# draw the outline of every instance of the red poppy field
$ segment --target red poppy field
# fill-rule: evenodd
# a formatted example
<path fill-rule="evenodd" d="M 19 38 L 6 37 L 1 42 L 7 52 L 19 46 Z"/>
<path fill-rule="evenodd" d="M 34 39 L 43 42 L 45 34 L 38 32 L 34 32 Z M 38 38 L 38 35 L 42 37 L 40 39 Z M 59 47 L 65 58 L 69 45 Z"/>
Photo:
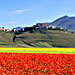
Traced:
<path fill-rule="evenodd" d="M 25 53 L 0 53 L 0 75 L 75 75 L 75 55 L 73 54 L 39 54 Z"/>

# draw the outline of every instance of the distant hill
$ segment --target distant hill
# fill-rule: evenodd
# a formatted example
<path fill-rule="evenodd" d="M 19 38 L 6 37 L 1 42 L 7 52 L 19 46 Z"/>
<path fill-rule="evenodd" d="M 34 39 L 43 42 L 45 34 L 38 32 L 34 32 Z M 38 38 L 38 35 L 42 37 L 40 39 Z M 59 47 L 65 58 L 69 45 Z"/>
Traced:
<path fill-rule="evenodd" d="M 22 27 L 15 27 L 17 28 L 12 28 L 15 29 L 17 31 L 22 29 Z"/>
<path fill-rule="evenodd" d="M 60 18 L 59 18 L 52 22 L 51 23 L 47 23 L 47 24 L 59 27 L 61 27 L 68 30 L 75 31 L 75 17 L 64 16 Z"/>

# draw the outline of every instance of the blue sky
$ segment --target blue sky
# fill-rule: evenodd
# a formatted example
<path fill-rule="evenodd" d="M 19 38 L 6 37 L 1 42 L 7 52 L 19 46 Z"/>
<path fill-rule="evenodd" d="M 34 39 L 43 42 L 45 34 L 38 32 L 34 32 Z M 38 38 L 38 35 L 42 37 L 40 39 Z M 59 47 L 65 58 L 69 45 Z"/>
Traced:
<path fill-rule="evenodd" d="M 75 16 L 75 0 L 0 0 L 0 27 L 4 27 L 10 29 L 14 27 L 20 26 L 22 27 L 31 26 L 37 23 L 42 22 L 50 22 L 62 16 L 66 15 L 71 16 Z"/>

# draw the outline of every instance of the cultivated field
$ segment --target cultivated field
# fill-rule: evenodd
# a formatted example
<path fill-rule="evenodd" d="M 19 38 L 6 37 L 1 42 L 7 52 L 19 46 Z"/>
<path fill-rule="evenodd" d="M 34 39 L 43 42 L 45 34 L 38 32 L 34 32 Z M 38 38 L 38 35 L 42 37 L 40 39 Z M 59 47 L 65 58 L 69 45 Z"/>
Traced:
<path fill-rule="evenodd" d="M 75 54 L 75 48 L 0 48 L 0 52 L 15 53 L 46 53 L 59 54 L 63 54 L 61 53 L 68 54 Z"/>

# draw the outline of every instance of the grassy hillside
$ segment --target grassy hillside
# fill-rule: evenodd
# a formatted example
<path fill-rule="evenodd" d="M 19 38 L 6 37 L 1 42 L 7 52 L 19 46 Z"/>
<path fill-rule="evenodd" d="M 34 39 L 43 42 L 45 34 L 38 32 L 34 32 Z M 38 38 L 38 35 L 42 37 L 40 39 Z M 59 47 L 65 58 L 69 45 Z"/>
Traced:
<path fill-rule="evenodd" d="M 16 35 L 15 45 L 12 45 L 13 41 L 13 36 L 14 34 L 13 33 L 0 31 L 0 47 L 25 47 L 29 48 L 34 47 L 41 47 L 45 48 L 56 47 L 75 47 L 75 34 L 73 34 L 69 32 L 56 30 L 46 30 L 48 31 L 43 30 L 39 31 L 40 30 L 36 31 L 32 32 L 32 33 L 28 31 L 29 32 L 23 32 L 21 33 L 22 34 Z"/>
<path fill-rule="evenodd" d="M 32 33 L 28 32 L 23 32 L 22 34 L 15 36 L 17 37 L 16 40 L 16 44 L 19 44 L 23 46 L 30 47 L 75 47 L 75 34 L 73 34 L 69 32 L 56 30 L 49 30 L 43 33 L 41 32 L 37 32 L 37 31 Z"/>
<path fill-rule="evenodd" d="M 13 34 L 13 33 L 8 32 L 0 31 L 0 47 L 15 47 L 17 46 L 13 46 L 12 44 L 13 40 L 12 42 Z"/>
<path fill-rule="evenodd" d="M 11 42 L 12 41 L 12 37 L 14 35 L 9 32 L 0 31 L 0 42 Z"/>

